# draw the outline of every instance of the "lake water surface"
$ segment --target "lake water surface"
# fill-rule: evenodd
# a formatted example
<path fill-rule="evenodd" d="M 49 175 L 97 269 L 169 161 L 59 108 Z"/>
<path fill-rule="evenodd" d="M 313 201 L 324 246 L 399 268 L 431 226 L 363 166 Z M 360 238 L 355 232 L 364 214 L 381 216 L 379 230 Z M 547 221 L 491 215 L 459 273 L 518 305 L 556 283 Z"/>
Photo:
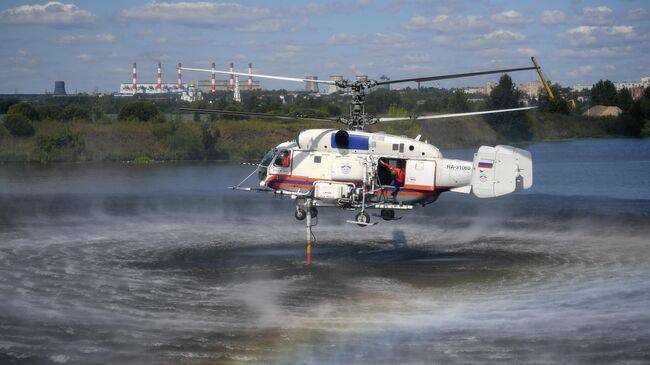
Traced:
<path fill-rule="evenodd" d="M 214 364 L 301 363 L 312 364 L 549 363 L 599 363 L 646 364 L 650 362 L 650 139 L 607 139 L 536 144 L 525 147 L 533 153 L 535 184 L 532 189 L 496 199 L 480 199 L 462 194 L 446 193 L 433 205 L 410 212 L 401 220 L 364 228 L 344 223 L 353 212 L 321 209 L 314 232 L 317 239 L 312 267 L 304 265 L 304 223 L 294 220 L 291 200 L 227 190 L 250 172 L 250 167 L 215 163 L 156 164 L 149 166 L 113 164 L 0 165 L 0 363 L 33 364 Z M 471 159 L 473 150 L 454 150 L 444 156 Z"/>

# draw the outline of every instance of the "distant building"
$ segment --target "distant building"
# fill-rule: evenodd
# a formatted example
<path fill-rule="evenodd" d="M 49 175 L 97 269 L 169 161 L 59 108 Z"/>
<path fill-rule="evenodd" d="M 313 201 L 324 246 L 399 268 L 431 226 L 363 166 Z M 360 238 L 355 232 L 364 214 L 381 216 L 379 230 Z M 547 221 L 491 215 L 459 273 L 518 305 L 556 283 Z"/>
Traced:
<path fill-rule="evenodd" d="M 590 85 L 577 84 L 571 88 L 572 91 L 577 92 L 581 92 L 587 90 L 589 90 L 593 87 Z"/>
<path fill-rule="evenodd" d="M 534 98 L 537 99 L 543 86 L 542 82 L 539 80 L 532 80 L 532 81 L 525 83 L 519 85 L 518 88 L 520 91 L 530 98 Z"/>
<path fill-rule="evenodd" d="M 336 85 L 329 85 L 328 92 L 328 94 L 333 94 L 335 93 L 345 91 L 340 87 L 339 87 Z M 329 79 L 334 82 L 343 81 L 343 76 L 339 75 L 331 75 Z"/>
<path fill-rule="evenodd" d="M 55 83 L 53 95 L 67 95 L 66 93 L 65 86 L 65 82 L 63 81 L 55 81 Z"/>
<path fill-rule="evenodd" d="M 381 89 L 390 90 L 390 84 L 385 84 L 378 86 L 377 89 Z M 388 81 L 391 79 L 383 74 L 379 79 L 379 81 Z"/>
<path fill-rule="evenodd" d="M 314 82 L 306 82 L 305 85 L 305 91 L 307 92 L 314 93 L 318 93 L 319 91 L 318 83 Z M 310 80 L 318 80 L 318 76 L 314 76 L 310 75 L 311 76 L 306 76 L 305 79 Z"/>
<path fill-rule="evenodd" d="M 180 84 L 182 85 L 181 89 L 177 83 L 162 83 L 160 89 L 157 89 L 158 83 L 139 83 L 135 85 L 137 89 L 134 93 L 141 94 L 171 94 L 169 93 L 177 94 L 182 93 L 184 89 L 188 88 L 188 84 Z M 133 85 L 132 83 L 121 83 L 120 85 L 119 94 L 127 95 L 130 94 L 134 94 Z"/>
<path fill-rule="evenodd" d="M 466 94 L 476 94 L 489 95 L 493 89 L 497 86 L 497 83 L 493 82 L 487 82 L 485 86 L 481 87 L 469 87 L 462 89 Z"/>
<path fill-rule="evenodd" d="M 211 93 L 212 87 L 211 80 L 199 80 L 197 85 L 200 90 L 204 93 Z M 230 91 L 229 80 L 220 80 L 216 79 L 215 82 L 215 87 L 216 91 Z M 261 90 L 260 80 L 252 80 L 252 90 Z M 240 86 L 241 90 L 248 90 L 248 86 L 249 85 L 245 84 Z"/>

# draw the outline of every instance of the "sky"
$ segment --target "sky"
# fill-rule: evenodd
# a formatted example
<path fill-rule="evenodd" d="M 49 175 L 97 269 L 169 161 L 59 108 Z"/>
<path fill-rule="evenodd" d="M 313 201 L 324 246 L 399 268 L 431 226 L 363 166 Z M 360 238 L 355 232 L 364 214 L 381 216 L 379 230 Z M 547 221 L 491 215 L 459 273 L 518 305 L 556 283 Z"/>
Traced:
<path fill-rule="evenodd" d="M 227 70 L 229 62 L 234 62 L 236 71 L 245 72 L 250 61 L 257 73 L 297 77 L 313 75 L 325 80 L 331 75 L 342 75 L 349 79 L 360 73 L 375 79 L 385 75 L 391 78 L 415 77 L 513 67 L 530 66 L 530 56 L 536 56 L 548 78 L 563 85 L 592 84 L 603 78 L 618 81 L 636 81 L 650 74 L 650 2 L 633 0 L 606 1 L 554 0 L 541 1 L 439 0 L 355 0 L 322 2 L 290 1 L 195 2 L 118 0 L 108 1 L 67 0 L 46 2 L 2 0 L 0 6 L 0 93 L 40 93 L 53 90 L 55 80 L 65 80 L 67 92 L 112 92 L 118 89 L 120 82 L 131 82 L 131 64 L 137 61 L 139 82 L 155 82 L 156 62 L 162 62 L 163 82 L 175 82 L 177 62 L 189 67 L 208 68 L 215 61 L 218 69 Z M 444 87 L 479 86 L 499 78 L 495 75 L 468 79 L 446 80 L 432 85 Z M 262 88 L 304 89 L 304 85 L 289 82 L 261 80 Z M 515 75 L 515 81 L 524 82 L 537 79 L 533 70 Z M 210 75 L 184 72 L 184 81 L 208 79 Z"/>

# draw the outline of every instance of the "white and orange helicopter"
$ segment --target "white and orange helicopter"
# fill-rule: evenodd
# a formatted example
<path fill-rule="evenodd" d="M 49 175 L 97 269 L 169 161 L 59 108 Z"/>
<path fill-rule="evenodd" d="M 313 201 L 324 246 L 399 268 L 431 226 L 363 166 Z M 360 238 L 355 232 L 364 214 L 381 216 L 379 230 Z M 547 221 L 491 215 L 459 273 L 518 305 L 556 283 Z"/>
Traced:
<path fill-rule="evenodd" d="M 376 117 L 364 112 L 365 90 L 376 86 L 395 83 L 418 82 L 530 70 L 537 70 L 543 78 L 541 70 L 533 58 L 535 66 L 395 80 L 329 81 L 183 67 L 181 70 L 240 75 L 290 81 L 328 84 L 349 90 L 352 99 L 348 116 L 332 118 L 281 115 L 205 109 L 181 109 L 190 112 L 282 119 L 300 119 L 318 121 L 337 121 L 347 125 L 347 129 L 312 129 L 301 131 L 293 141 L 284 142 L 269 150 L 253 172 L 231 189 L 252 192 L 265 192 L 288 197 L 296 201 L 295 219 L 307 221 L 307 263 L 311 261 L 312 226 L 320 208 L 329 207 L 356 211 L 355 219 L 345 221 L 363 227 L 378 224 L 370 219 L 369 210 L 379 210 L 379 217 L 388 221 L 397 220 L 395 211 L 407 211 L 433 203 L 442 192 L 471 193 L 480 198 L 491 198 L 530 188 L 534 182 L 531 154 L 527 151 L 506 145 L 481 146 L 470 161 L 444 158 L 439 149 L 418 137 L 413 138 L 392 135 L 381 132 L 364 132 L 365 126 L 379 123 L 406 120 L 425 120 L 527 110 L 536 107 L 523 107 L 475 112 L 405 117 Z M 259 180 L 259 186 L 244 186 L 255 174 Z"/>

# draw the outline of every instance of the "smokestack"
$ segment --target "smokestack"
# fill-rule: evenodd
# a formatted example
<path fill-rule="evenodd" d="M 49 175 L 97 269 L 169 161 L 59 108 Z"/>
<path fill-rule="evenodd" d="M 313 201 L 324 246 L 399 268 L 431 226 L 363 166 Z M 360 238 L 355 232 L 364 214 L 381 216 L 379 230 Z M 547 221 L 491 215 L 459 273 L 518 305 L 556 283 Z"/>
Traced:
<path fill-rule="evenodd" d="M 134 61 L 133 65 L 132 78 L 132 88 L 134 95 L 137 91 L 137 77 L 136 68 L 136 64 Z"/>
<path fill-rule="evenodd" d="M 233 71 L 234 73 L 234 63 L 231 62 L 230 65 L 230 72 L 231 72 L 229 84 L 231 92 L 232 91 L 234 91 L 234 76 Z"/>
<path fill-rule="evenodd" d="M 178 66 L 178 88 L 182 90 L 183 89 L 182 78 L 182 74 L 181 67 L 182 69 L 182 65 L 179 61 Z"/>
<path fill-rule="evenodd" d="M 212 64 L 211 84 L 211 91 L 213 94 L 216 90 L 216 66 L 214 62 Z"/>
<path fill-rule="evenodd" d="M 248 66 L 248 72 L 249 74 L 247 83 L 247 87 L 248 91 L 252 91 L 253 87 L 252 72 L 252 63 L 249 63 Z"/>
<path fill-rule="evenodd" d="M 161 64 L 162 63 L 158 62 L 157 69 L 157 82 L 156 89 L 159 93 L 161 90 Z"/>

